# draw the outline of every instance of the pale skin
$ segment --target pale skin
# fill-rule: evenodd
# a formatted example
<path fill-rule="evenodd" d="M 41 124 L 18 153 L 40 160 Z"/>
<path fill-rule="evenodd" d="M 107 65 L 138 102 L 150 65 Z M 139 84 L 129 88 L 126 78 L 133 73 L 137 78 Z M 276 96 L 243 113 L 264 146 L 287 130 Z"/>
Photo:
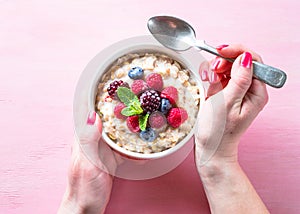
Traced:
<path fill-rule="evenodd" d="M 267 209 L 239 164 L 238 159 L 238 146 L 240 138 L 269 100 L 265 84 L 252 78 L 252 60 L 263 62 L 260 56 L 240 45 L 223 45 L 218 48 L 219 53 L 225 57 L 237 59 L 232 64 L 220 58 L 214 59 L 209 65 L 215 73 L 219 73 L 218 78 L 212 78 L 211 71 L 206 74 L 200 73 L 203 80 L 211 83 L 207 93 L 207 99 L 204 103 L 204 110 L 215 104 L 213 114 L 204 114 L 200 111 L 197 124 L 199 128 L 195 133 L 195 162 L 207 196 L 210 207 L 212 213 L 269 213 Z M 57 213 L 104 213 L 110 197 L 113 181 L 113 177 L 106 170 L 114 170 L 117 165 L 116 159 L 101 139 L 101 131 L 102 127 L 98 116 L 94 117 L 90 115 L 87 124 L 73 146 L 71 166 L 69 172 L 69 183 L 60 207 Z M 111 166 L 104 166 L 96 154 L 99 148 L 108 155 L 103 156 L 111 159 L 104 163 L 112 163 Z M 84 150 L 94 154 L 92 164 L 84 154 Z M 211 123 L 214 128 L 209 127 L 203 130 L 203 124 Z M 212 141 L 217 147 L 206 145 Z M 214 102 L 221 97 L 222 102 Z M 214 118 L 224 118 L 221 122 Z M 85 146 L 80 147 L 78 142 Z M 205 159 L 202 157 L 210 157 Z"/>
<path fill-rule="evenodd" d="M 113 153 L 108 147 L 108 145 L 102 141 L 101 137 L 102 125 L 98 116 L 94 111 L 88 119 L 88 123 L 83 127 L 82 132 L 78 134 L 78 137 L 73 144 L 72 151 L 71 163 L 69 168 L 68 185 L 58 212 L 60 214 L 65 214 L 69 213 L 76 214 L 84 214 L 82 213 L 95 214 L 104 213 L 106 207 L 109 201 L 113 182 L 113 176 L 108 171 L 108 169 L 112 171 L 116 169 L 117 163 Z M 110 166 L 104 166 L 98 155 L 99 148 L 104 153 L 103 157 L 109 159 L 102 162 L 110 163 Z M 90 155 L 84 155 L 87 151 Z M 90 160 L 86 157 L 92 158 Z"/>
<path fill-rule="evenodd" d="M 206 101 L 204 107 L 211 104 L 210 100 L 220 92 L 224 95 L 223 105 L 218 105 L 213 114 L 206 117 L 199 115 L 199 128 L 195 135 L 196 137 L 196 146 L 195 152 L 197 169 L 202 180 L 212 213 L 269 213 L 264 204 L 240 166 L 238 160 L 238 146 L 240 138 L 258 114 L 266 104 L 268 100 L 268 96 L 265 84 L 255 79 L 252 79 L 252 66 L 248 67 L 243 66 L 246 51 L 251 52 L 254 60 L 262 62 L 260 56 L 239 45 L 232 45 L 218 51 L 220 54 L 229 58 L 237 58 L 232 66 L 226 60 L 221 60 L 214 72 L 222 74 L 230 74 L 231 78 L 225 78 L 221 77 L 220 81 L 223 82 L 224 89 L 220 91 L 220 84 L 216 83 L 211 84 L 208 93 L 209 97 Z M 210 132 L 202 128 L 201 124 L 206 124 L 213 120 L 210 116 L 219 118 L 226 111 L 224 127 L 219 146 L 213 156 L 208 160 L 201 162 L 200 154 L 210 153 L 211 147 L 205 147 L 204 143 L 208 141 L 215 136 L 218 131 L 219 121 L 215 119 L 214 128 Z M 214 63 L 220 58 L 216 58 L 212 63 L 213 68 Z"/>

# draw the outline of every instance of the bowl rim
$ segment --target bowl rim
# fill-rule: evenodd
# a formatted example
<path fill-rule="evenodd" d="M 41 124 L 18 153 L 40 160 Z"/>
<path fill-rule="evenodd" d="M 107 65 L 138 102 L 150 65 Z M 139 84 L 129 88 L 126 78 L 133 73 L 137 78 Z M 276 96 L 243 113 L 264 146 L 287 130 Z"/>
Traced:
<path fill-rule="evenodd" d="M 156 53 L 163 54 L 177 61 L 189 70 L 191 74 L 197 83 L 197 85 L 200 89 L 200 103 L 198 111 L 202 108 L 204 97 L 204 88 L 199 76 L 195 71 L 195 64 L 191 58 L 194 58 L 192 53 L 183 52 L 179 53 L 172 50 L 166 48 L 159 43 L 151 36 L 144 36 L 142 37 L 135 37 L 128 39 L 123 40 L 117 43 L 113 44 L 102 51 L 102 53 L 108 53 L 102 55 L 106 57 L 104 57 L 102 62 L 100 62 L 97 69 L 94 73 L 91 84 L 89 84 L 88 95 L 88 109 L 95 109 L 95 101 L 97 90 L 97 86 L 101 77 L 104 75 L 112 64 L 121 57 L 128 54 L 141 53 Z M 130 151 L 117 145 L 114 141 L 109 138 L 103 128 L 102 135 L 104 140 L 112 149 L 116 151 L 122 155 L 136 159 L 156 159 L 164 157 L 172 154 L 177 151 L 187 143 L 191 139 L 194 134 L 196 126 L 196 121 L 190 132 L 179 142 L 175 146 L 160 152 L 146 154 Z M 200 65 L 202 59 L 198 59 L 200 62 L 198 62 Z"/>

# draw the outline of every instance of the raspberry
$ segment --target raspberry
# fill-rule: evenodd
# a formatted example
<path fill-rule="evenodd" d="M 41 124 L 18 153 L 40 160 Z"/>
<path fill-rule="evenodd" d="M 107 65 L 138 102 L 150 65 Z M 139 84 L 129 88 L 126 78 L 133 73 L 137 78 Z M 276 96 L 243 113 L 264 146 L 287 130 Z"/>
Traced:
<path fill-rule="evenodd" d="M 131 86 L 131 89 L 134 94 L 138 95 L 147 89 L 148 89 L 148 86 L 145 81 L 141 80 L 134 80 Z"/>
<path fill-rule="evenodd" d="M 161 75 L 157 73 L 152 73 L 148 75 L 147 74 L 146 81 L 147 85 L 151 88 L 158 91 L 161 91 L 163 87 L 163 80 Z"/>
<path fill-rule="evenodd" d="M 116 80 L 112 82 L 107 89 L 109 95 L 112 99 L 117 98 L 116 93 L 119 86 L 125 87 L 129 88 L 129 87 L 128 83 L 124 82 L 121 80 Z"/>
<path fill-rule="evenodd" d="M 133 115 L 135 116 L 131 116 L 127 117 L 126 121 L 127 123 L 127 125 L 130 131 L 135 133 L 140 131 L 139 124 L 139 116 L 137 115 Z"/>
<path fill-rule="evenodd" d="M 166 123 L 166 118 L 164 114 L 158 111 L 155 112 L 154 112 L 150 115 L 149 119 L 149 123 L 152 128 L 158 129 L 163 127 Z"/>
<path fill-rule="evenodd" d="M 173 126 L 171 127 L 175 128 L 179 127 L 182 123 L 186 121 L 188 117 L 187 111 L 181 108 L 172 108 L 171 110 L 170 108 L 167 118 L 167 120 L 170 126 Z"/>
<path fill-rule="evenodd" d="M 167 87 L 164 89 L 163 90 L 161 93 L 161 98 L 167 98 L 171 103 L 171 104 L 175 105 L 178 99 L 178 92 L 176 88 L 172 86 L 168 86 L 170 87 Z"/>
<path fill-rule="evenodd" d="M 140 99 L 141 106 L 142 108 L 145 112 L 150 114 L 155 111 L 159 109 L 160 105 L 161 99 L 157 91 L 153 90 L 147 90 L 141 94 Z"/>
<path fill-rule="evenodd" d="M 125 120 L 127 117 L 122 114 L 121 115 L 121 111 L 127 106 L 123 103 L 119 103 L 115 106 L 114 110 L 114 114 L 116 117 L 117 118 L 123 120 Z"/>

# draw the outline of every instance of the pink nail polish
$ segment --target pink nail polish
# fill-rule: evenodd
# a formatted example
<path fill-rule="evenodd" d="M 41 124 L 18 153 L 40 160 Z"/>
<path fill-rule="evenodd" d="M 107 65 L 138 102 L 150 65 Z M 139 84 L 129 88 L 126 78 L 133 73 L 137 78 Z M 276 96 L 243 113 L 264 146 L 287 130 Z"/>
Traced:
<path fill-rule="evenodd" d="M 201 80 L 203 81 L 207 81 L 208 79 L 208 74 L 207 70 L 202 70 L 201 73 Z"/>
<path fill-rule="evenodd" d="M 212 72 L 210 76 L 209 82 L 211 83 L 215 83 L 219 81 L 219 76 L 214 72 Z"/>
<path fill-rule="evenodd" d="M 221 45 L 220 45 L 215 48 L 220 51 L 221 50 L 224 48 L 228 47 L 230 45 L 225 44 Z"/>
<path fill-rule="evenodd" d="M 241 66 L 242 66 L 246 68 L 250 68 L 252 64 L 252 56 L 249 52 L 245 52 L 242 57 L 241 62 Z"/>
<path fill-rule="evenodd" d="M 94 125 L 94 124 L 96 120 L 96 112 L 95 111 L 91 111 L 88 116 L 87 120 L 87 124 L 90 125 Z"/>
<path fill-rule="evenodd" d="M 217 58 L 214 62 L 212 66 L 212 69 L 213 71 L 217 70 L 218 67 L 221 61 L 221 59 Z"/>

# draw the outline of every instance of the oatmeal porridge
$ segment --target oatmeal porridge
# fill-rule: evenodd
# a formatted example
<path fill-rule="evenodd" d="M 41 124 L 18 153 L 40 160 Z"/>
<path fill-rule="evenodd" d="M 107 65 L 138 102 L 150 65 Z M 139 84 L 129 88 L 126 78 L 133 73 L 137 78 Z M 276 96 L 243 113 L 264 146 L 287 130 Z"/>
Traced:
<path fill-rule="evenodd" d="M 119 146 L 129 151 L 147 154 L 160 152 L 173 147 L 190 133 L 195 123 L 200 103 L 200 89 L 196 81 L 192 76 L 190 71 L 177 61 L 163 54 L 155 53 L 147 53 L 143 54 L 128 54 L 120 58 L 113 63 L 101 78 L 98 84 L 96 96 L 96 110 L 103 122 L 103 129 L 107 136 Z"/>

